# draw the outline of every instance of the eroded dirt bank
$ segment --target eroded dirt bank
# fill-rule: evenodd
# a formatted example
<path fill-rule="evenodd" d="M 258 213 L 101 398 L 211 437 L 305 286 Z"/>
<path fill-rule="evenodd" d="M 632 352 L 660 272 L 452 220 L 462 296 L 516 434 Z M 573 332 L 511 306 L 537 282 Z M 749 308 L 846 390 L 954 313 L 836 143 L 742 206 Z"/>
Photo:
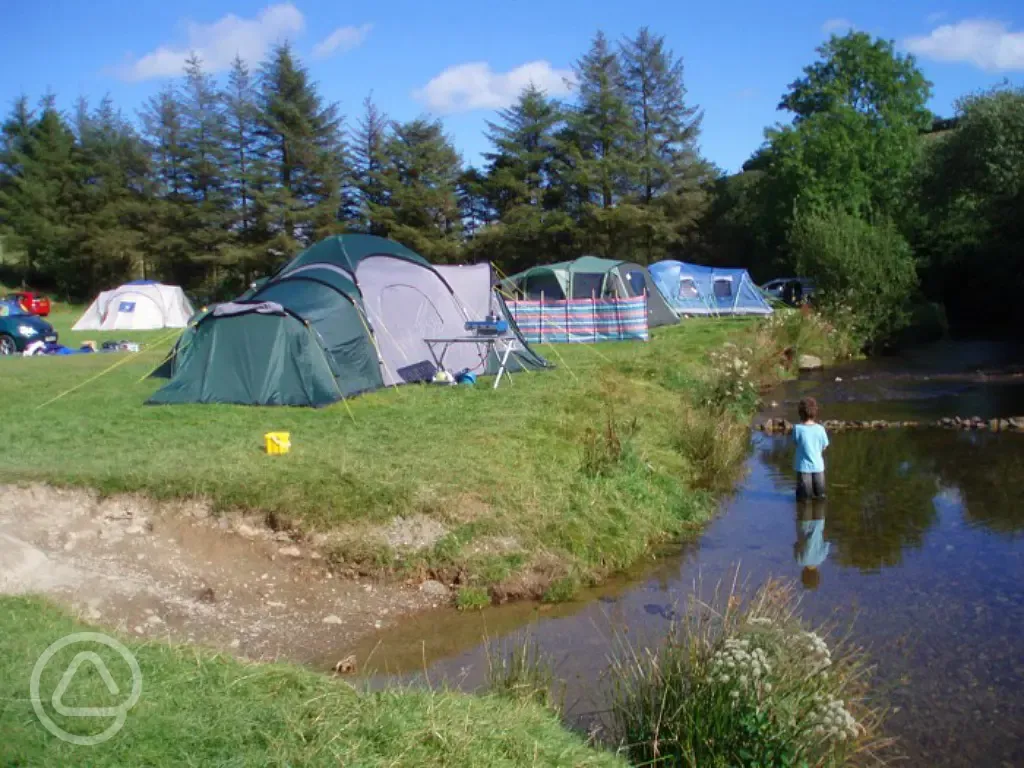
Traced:
<path fill-rule="evenodd" d="M 285 658 L 303 662 L 349 646 L 365 635 L 392 623 L 401 615 L 447 602 L 446 597 L 414 585 L 385 585 L 339 578 L 330 572 L 319 555 L 289 536 L 238 517 L 212 518 L 205 504 L 194 502 L 160 503 L 134 495 L 100 499 L 96 493 L 40 486 L 0 486 L 0 594 L 34 593 L 48 596 L 93 623 L 140 636 L 202 644 L 255 659 Z"/>

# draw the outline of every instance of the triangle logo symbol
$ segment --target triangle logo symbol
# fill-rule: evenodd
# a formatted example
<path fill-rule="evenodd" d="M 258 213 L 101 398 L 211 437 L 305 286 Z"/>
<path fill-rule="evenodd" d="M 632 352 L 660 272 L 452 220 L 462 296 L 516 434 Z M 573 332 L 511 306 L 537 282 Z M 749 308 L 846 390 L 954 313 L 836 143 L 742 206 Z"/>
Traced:
<path fill-rule="evenodd" d="M 68 717 L 115 717 L 122 711 L 122 707 L 68 707 L 64 705 L 62 700 L 79 668 L 87 662 L 93 665 L 112 696 L 119 694 L 120 690 L 103 659 L 93 651 L 83 651 L 76 655 L 64 673 L 52 696 L 51 702 L 54 709 L 58 714 Z"/>

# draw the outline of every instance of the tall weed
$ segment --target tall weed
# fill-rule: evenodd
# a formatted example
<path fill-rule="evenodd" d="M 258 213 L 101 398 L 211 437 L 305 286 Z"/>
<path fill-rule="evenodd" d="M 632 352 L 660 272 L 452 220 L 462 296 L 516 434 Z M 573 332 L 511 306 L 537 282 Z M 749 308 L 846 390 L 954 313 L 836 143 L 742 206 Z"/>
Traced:
<path fill-rule="evenodd" d="M 690 483 L 693 488 L 715 491 L 726 491 L 731 489 L 742 476 L 743 463 L 750 449 L 748 427 L 731 413 L 720 411 L 685 407 L 681 412 L 676 432 L 675 446 L 685 460 L 691 471 Z"/>
<path fill-rule="evenodd" d="M 829 766 L 883 764 L 890 742 L 878 736 L 882 714 L 866 702 L 870 673 L 862 652 L 842 641 L 829 644 L 828 637 L 806 628 L 795 615 L 797 602 L 791 587 L 770 581 L 745 602 L 734 583 L 725 591 L 720 584 L 713 599 L 704 603 L 697 596 L 682 620 L 672 628 L 659 649 L 640 653 L 624 644 L 612 667 L 614 725 L 633 764 L 754 768 L 762 766 Z"/>

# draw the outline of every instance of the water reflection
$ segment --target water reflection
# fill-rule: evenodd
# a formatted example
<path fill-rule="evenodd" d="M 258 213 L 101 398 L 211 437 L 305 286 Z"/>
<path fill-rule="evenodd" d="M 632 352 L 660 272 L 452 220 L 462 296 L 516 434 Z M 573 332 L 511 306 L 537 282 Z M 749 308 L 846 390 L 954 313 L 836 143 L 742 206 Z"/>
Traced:
<path fill-rule="evenodd" d="M 828 556 L 831 545 L 825 539 L 825 522 L 826 500 L 822 499 L 797 500 L 797 537 L 794 546 L 794 558 L 801 569 L 801 582 L 806 589 L 817 589 L 820 582 L 820 567 Z"/>
<path fill-rule="evenodd" d="M 935 521 L 936 514 L 932 499 L 939 489 L 936 475 L 929 462 L 916 453 L 910 432 L 894 430 L 883 432 L 833 434 L 827 465 L 831 535 L 837 546 L 836 558 L 839 563 L 868 571 L 898 565 L 907 550 L 919 547 L 927 530 Z M 761 459 L 774 470 L 773 481 L 775 488 L 791 490 L 794 446 L 783 437 L 761 441 Z"/>

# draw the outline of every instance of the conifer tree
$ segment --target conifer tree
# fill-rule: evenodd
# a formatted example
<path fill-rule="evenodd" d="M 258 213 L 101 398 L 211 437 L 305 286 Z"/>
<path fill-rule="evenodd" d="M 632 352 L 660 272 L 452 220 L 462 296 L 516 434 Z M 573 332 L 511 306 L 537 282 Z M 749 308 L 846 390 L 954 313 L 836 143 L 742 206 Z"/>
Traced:
<path fill-rule="evenodd" d="M 387 204 L 386 191 L 383 177 L 386 160 L 384 150 L 388 135 L 389 119 L 375 104 L 371 93 L 363 102 L 364 111 L 353 137 L 352 150 L 355 199 L 357 209 L 356 218 L 358 228 L 367 233 L 378 235 L 383 233 L 383 226 L 371 216 L 371 211 L 380 209 Z"/>
<path fill-rule="evenodd" d="M 574 164 L 577 183 L 588 191 L 588 201 L 602 208 L 611 208 L 633 187 L 637 173 L 636 151 L 637 135 L 627 99 L 627 92 L 618 56 L 602 32 L 598 32 L 589 51 L 574 64 L 578 102 L 568 120 L 570 129 L 564 136 L 573 146 L 578 161 Z"/>
<path fill-rule="evenodd" d="M 145 225 L 142 244 L 147 256 L 143 266 L 144 277 L 158 277 L 178 285 L 190 285 L 195 275 L 188 229 L 190 195 L 187 171 L 188 153 L 184 115 L 178 92 L 170 84 L 148 101 L 141 116 L 145 139 L 149 150 L 151 172 L 150 179 L 151 213 Z"/>
<path fill-rule="evenodd" d="M 232 64 L 226 86 L 221 96 L 224 112 L 223 152 L 224 172 L 224 187 L 230 198 L 227 227 L 232 237 L 225 248 L 223 262 L 234 267 L 234 287 L 241 290 L 268 268 L 267 245 L 270 238 L 264 192 L 270 183 L 269 171 L 259 150 L 259 114 L 256 85 L 249 67 L 241 57 L 236 57 Z"/>
<path fill-rule="evenodd" d="M 403 124 L 395 124 L 383 147 L 386 163 L 382 176 L 386 200 L 386 205 L 370 204 L 371 220 L 380 226 L 383 234 L 406 245 L 432 262 L 443 263 L 456 261 L 460 240 L 461 220 L 457 196 L 457 184 L 461 171 L 461 159 L 444 132 L 441 123 L 420 118 Z"/>
<path fill-rule="evenodd" d="M 307 71 L 295 58 L 290 47 L 286 44 L 276 47 L 260 72 L 260 154 L 268 164 L 273 181 L 263 195 L 274 237 L 271 247 L 282 256 L 288 256 L 326 236 L 345 229 L 339 217 L 346 160 L 342 129 L 343 120 L 336 104 L 324 104 Z"/>
<path fill-rule="evenodd" d="M 56 285 L 58 289 L 67 292 L 75 288 L 76 276 L 73 270 L 65 268 L 73 247 L 73 218 L 81 188 L 79 176 L 79 159 L 74 134 L 57 108 L 53 95 L 47 95 L 41 102 L 38 117 L 32 120 L 24 102 L 19 101 L 4 128 L 4 181 L 0 188 L 0 208 L 3 212 L 3 230 L 9 237 L 8 246 L 25 252 L 25 276 L 27 280 L 41 279 Z"/>
<path fill-rule="evenodd" d="M 79 104 L 76 117 L 82 185 L 82 195 L 75 221 L 76 248 L 72 254 L 84 295 L 89 295 L 104 287 L 142 276 L 144 222 L 148 217 L 148 159 L 139 137 L 116 109 L 108 95 L 92 113 L 83 99 Z"/>
<path fill-rule="evenodd" d="M 182 168 L 184 183 L 189 201 L 187 208 L 187 234 L 192 259 L 198 270 L 205 274 L 216 271 L 222 256 L 221 252 L 228 239 L 229 200 L 224 177 L 226 161 L 224 147 L 226 123 L 222 102 L 215 81 L 203 68 L 202 61 L 195 53 L 186 60 L 181 96 L 181 123 L 184 154 Z"/>

